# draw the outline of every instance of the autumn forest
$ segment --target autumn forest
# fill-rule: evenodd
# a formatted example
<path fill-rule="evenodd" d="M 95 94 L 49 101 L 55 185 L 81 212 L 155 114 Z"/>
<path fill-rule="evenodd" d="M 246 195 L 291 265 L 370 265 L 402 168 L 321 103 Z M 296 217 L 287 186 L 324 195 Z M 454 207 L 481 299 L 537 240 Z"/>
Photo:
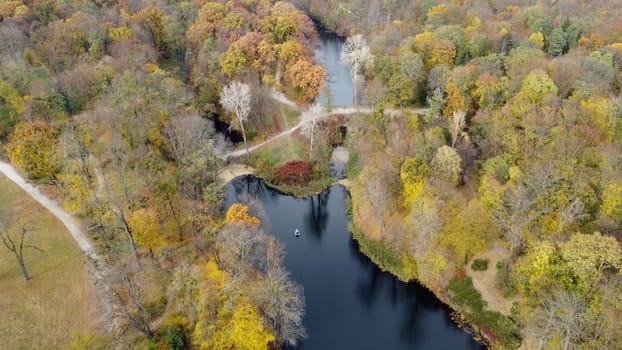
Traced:
<path fill-rule="evenodd" d="M 94 326 L 72 331 L 68 340 L 37 329 L 37 333 L 69 349 L 294 349 L 314 335 L 305 328 L 306 303 L 304 282 L 284 266 L 288 248 L 272 234 L 266 211 L 256 199 L 225 206 L 227 195 L 222 187 L 242 175 L 252 174 L 283 195 L 307 198 L 339 185 L 347 189 L 348 232 L 358 250 L 379 267 L 404 283 L 417 281 L 451 310 L 452 324 L 486 347 L 504 349 L 620 349 L 622 344 L 622 11 L 620 1 L 546 0 L 205 0 L 183 1 L 141 0 L 0 0 L 0 159 L 61 206 L 57 210 L 76 222 L 82 255 L 70 264 L 85 266 L 85 277 L 71 283 L 92 285 L 87 308 Z M 36 215 L 26 214 L 16 192 L 0 189 L 0 266 L 0 288 L 19 290 L 55 278 L 54 252 L 43 243 Z M 334 78 L 317 55 L 320 29 L 343 42 L 338 63 L 347 68 L 352 85 L 352 105 L 334 104 L 328 84 Z M 0 326 L 4 343 L 35 349 L 25 333 Z M 343 179 L 335 176 L 335 164 L 343 161 Z M 49 266 L 51 277 L 40 277 L 39 266 Z M 19 185 L 6 164 L 1 173 Z M 0 308 L 12 298 L 0 293 Z M 323 90 L 326 103 L 316 101 Z"/>

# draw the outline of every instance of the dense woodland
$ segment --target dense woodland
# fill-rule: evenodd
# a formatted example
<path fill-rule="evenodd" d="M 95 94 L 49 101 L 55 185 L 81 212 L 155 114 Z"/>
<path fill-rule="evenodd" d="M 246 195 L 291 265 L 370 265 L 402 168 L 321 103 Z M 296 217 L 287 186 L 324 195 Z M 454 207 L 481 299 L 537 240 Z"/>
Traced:
<path fill-rule="evenodd" d="M 217 116 L 227 122 L 236 120 L 220 103 L 223 85 L 237 79 L 252 87 L 247 107 L 256 111 L 245 122 L 254 136 L 270 133 L 272 101 L 266 97 L 267 85 L 285 89 L 302 102 L 314 99 L 327 73 L 314 63 L 312 47 L 317 34 L 309 17 L 285 2 L 135 2 L 47 1 L 39 2 L 3 1 L 0 5 L 0 139 L 8 157 L 35 181 L 53 184 L 69 209 L 79 216 L 105 258 L 105 279 L 100 282 L 103 297 L 112 299 L 119 334 L 110 337 L 86 336 L 76 340 L 76 348 L 124 346 L 212 349 L 241 348 L 263 348 L 296 343 L 306 334 L 301 320 L 304 313 L 304 293 L 282 267 L 283 247 L 259 228 L 259 220 L 248 213 L 248 207 L 235 206 L 224 215 L 221 208 L 224 195 L 215 177 L 224 163 L 222 155 L 229 148 L 223 137 L 215 134 L 212 120 Z"/>
<path fill-rule="evenodd" d="M 310 1 L 299 4 L 341 33 L 364 33 L 375 59 L 365 70 L 365 99 L 378 111 L 353 127 L 348 143 L 357 152 L 350 165 L 354 203 L 353 223 L 366 228 L 365 234 L 383 241 L 389 252 L 371 244 L 370 253 L 405 280 L 415 277 L 456 304 L 486 337 L 506 347 L 516 347 L 521 341 L 531 348 L 619 348 L 622 320 L 621 240 L 622 208 L 622 35 L 620 3 L 608 2 L 431 1 L 339 2 Z M 503 259 L 497 264 L 498 291 L 515 304 L 508 318 L 483 307 L 479 298 L 466 292 L 471 288 L 471 276 L 464 276 L 474 257 L 497 251 Z M 389 106 L 407 106 L 423 104 L 430 108 L 424 117 L 393 118 L 382 111 Z M 376 218 L 375 229 L 369 229 L 369 218 Z"/>
<path fill-rule="evenodd" d="M 263 139 L 275 131 L 272 87 L 304 105 L 315 100 L 327 74 L 313 59 L 317 33 L 310 16 L 345 37 L 364 54 L 348 60 L 357 89 L 357 102 L 374 107 L 376 113 L 348 120 L 349 176 L 351 180 L 353 232 L 364 252 L 403 280 L 417 279 L 462 312 L 464 317 L 492 346 L 510 348 L 617 349 L 622 343 L 622 6 L 615 1 L 569 1 L 299 0 L 292 3 L 249 0 L 176 2 L 172 1 L 0 1 L 0 143 L 6 155 L 34 181 L 51 184 L 67 208 L 80 218 L 105 258 L 102 291 L 112 300 L 119 329 L 113 334 L 83 335 L 74 342 L 73 349 L 122 347 L 186 349 L 263 349 L 295 344 L 303 338 L 304 292 L 283 268 L 283 246 L 260 228 L 259 208 L 236 205 L 222 213 L 222 185 L 215 180 L 231 146 L 214 131 L 213 120 L 225 121 L 244 133 L 244 140 Z M 510 313 L 485 306 L 467 271 L 477 256 L 498 253 L 496 290 L 513 305 Z M 311 180 L 323 167 L 299 162 L 275 172 L 298 186 Z M 304 130 L 321 153 L 336 142 L 335 126 L 328 123 Z M 244 82 L 249 93 L 231 103 L 226 97 L 231 82 Z M 409 107 L 429 106 L 425 116 L 410 115 Z M 404 108 L 400 115 L 385 113 L 385 108 Z M 264 167 L 264 160 L 240 159 Z M 303 116 L 314 120 L 315 107 Z"/>

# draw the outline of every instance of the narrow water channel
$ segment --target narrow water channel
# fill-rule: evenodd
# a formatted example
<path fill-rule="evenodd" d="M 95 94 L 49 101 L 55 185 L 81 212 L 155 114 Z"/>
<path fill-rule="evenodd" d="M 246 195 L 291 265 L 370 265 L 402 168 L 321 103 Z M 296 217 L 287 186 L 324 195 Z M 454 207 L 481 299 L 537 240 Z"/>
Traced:
<path fill-rule="evenodd" d="M 328 74 L 328 78 L 325 86 L 317 100 L 321 104 L 325 105 L 329 103 L 335 106 L 350 106 L 354 104 L 354 95 L 352 78 L 348 67 L 341 63 L 340 57 L 344 39 L 318 26 L 319 40 L 319 45 L 315 50 L 315 57 L 317 62 L 325 68 Z"/>
<path fill-rule="evenodd" d="M 309 336 L 296 348 L 308 350 L 349 349 L 366 350 L 391 349 L 484 349 L 477 343 L 451 320 L 449 314 L 450 310 L 429 291 L 416 283 L 403 283 L 391 275 L 382 271 L 359 251 L 347 228 L 349 221 L 346 215 L 346 199 L 349 194 L 342 186 L 336 185 L 321 194 L 302 199 L 282 194 L 267 187 L 260 179 L 250 176 L 243 176 L 235 179 L 225 186 L 227 208 L 235 202 L 253 202 L 262 208 L 261 221 L 266 232 L 275 235 L 285 246 L 285 266 L 295 280 L 303 285 L 306 299 L 306 315 L 304 320 Z M 301 237 L 295 237 L 294 231 L 297 227 L 301 232 Z"/>

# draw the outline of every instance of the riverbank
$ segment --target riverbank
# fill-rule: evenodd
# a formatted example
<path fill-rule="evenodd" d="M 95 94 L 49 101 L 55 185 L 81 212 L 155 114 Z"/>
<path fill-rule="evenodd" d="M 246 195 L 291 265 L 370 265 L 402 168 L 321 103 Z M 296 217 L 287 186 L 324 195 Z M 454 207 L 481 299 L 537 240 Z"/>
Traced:
<path fill-rule="evenodd" d="M 379 269 L 388 273 L 405 283 L 415 282 L 428 290 L 445 305 L 452 310 L 452 319 L 457 325 L 468 333 L 477 341 L 490 348 L 495 342 L 486 331 L 489 327 L 478 325 L 478 320 L 481 316 L 468 311 L 471 305 L 459 305 L 453 301 L 449 291 L 436 288 L 417 277 L 417 262 L 407 255 L 395 251 L 381 242 L 368 237 L 363 230 L 350 223 L 348 230 L 355 241 L 360 252 L 376 265 Z M 246 173 L 240 175 L 251 175 L 262 181 L 266 186 L 282 194 L 304 199 L 324 192 L 334 185 L 341 182 L 331 178 L 330 181 L 313 183 L 305 187 L 279 186 L 254 173 L 250 174 Z M 476 298 L 482 298 L 473 287 L 464 291 Z M 503 325 L 503 322 L 497 322 L 500 318 L 495 315 L 492 321 Z M 350 215 L 350 203 L 347 203 L 346 212 Z M 485 315 L 490 318 L 492 311 L 486 311 Z M 245 167 L 244 172 L 253 168 Z"/>
<path fill-rule="evenodd" d="M 472 277 L 466 275 L 463 270 L 459 270 L 451 279 L 446 287 L 439 287 L 422 279 L 418 275 L 417 261 L 404 252 L 401 252 L 379 240 L 373 238 L 360 227 L 374 227 L 377 223 L 358 216 L 358 226 L 352 223 L 348 226 L 353 238 L 357 243 L 359 251 L 366 256 L 383 271 L 387 272 L 404 282 L 415 282 L 425 287 L 453 311 L 452 319 L 478 342 L 490 348 L 516 349 L 520 347 L 522 339 L 521 330 L 512 315 L 505 314 L 496 309 L 494 304 L 489 304 L 479 290 L 475 288 Z M 351 216 L 351 205 L 347 207 Z M 530 347 L 521 347 L 525 349 Z"/>
<path fill-rule="evenodd" d="M 416 283 L 403 283 L 391 274 L 384 272 L 357 247 L 348 228 L 347 205 L 349 194 L 343 186 L 333 186 L 321 194 L 304 198 L 295 198 L 272 189 L 256 176 L 239 178 L 225 187 L 226 200 L 225 207 L 240 202 L 247 203 L 256 209 L 265 231 L 275 236 L 285 247 L 285 266 L 295 280 L 304 286 L 307 311 L 304 322 L 310 336 L 301 345 L 306 349 L 347 348 L 428 349 L 433 348 L 482 350 L 482 346 L 453 322 L 451 310 L 427 289 Z M 300 237 L 293 234 L 295 229 L 300 229 Z"/>
<path fill-rule="evenodd" d="M 217 181 L 223 186 L 240 176 L 251 175 L 260 179 L 269 187 L 282 193 L 282 194 L 291 195 L 298 198 L 303 198 L 322 193 L 335 184 L 340 182 L 331 177 L 325 177 L 311 181 L 305 186 L 291 186 L 283 184 L 278 184 L 271 181 L 266 175 L 259 172 L 254 168 L 250 166 L 242 164 L 231 164 L 221 170 L 217 177 Z"/>
<path fill-rule="evenodd" d="M 400 256 L 391 249 L 385 246 L 383 243 L 367 237 L 363 231 L 358 228 L 353 224 L 349 224 L 349 229 L 352 235 L 353 239 L 357 242 L 359 250 L 383 271 L 390 273 L 401 281 L 407 283 L 413 282 L 417 283 L 428 290 L 435 295 L 435 297 L 452 310 L 452 320 L 467 333 L 471 335 L 473 339 L 489 348 L 493 345 L 491 339 L 487 338 L 480 328 L 476 326 L 466 310 L 453 303 L 447 292 L 433 287 L 416 277 L 417 268 L 415 260 L 404 256 Z"/>

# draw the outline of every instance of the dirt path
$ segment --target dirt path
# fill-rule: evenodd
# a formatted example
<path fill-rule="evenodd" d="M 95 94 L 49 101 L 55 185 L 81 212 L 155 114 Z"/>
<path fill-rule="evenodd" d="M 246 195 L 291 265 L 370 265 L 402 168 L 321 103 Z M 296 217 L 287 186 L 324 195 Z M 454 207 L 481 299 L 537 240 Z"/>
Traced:
<path fill-rule="evenodd" d="M 59 206 L 57 202 L 47 197 L 36 187 L 27 182 L 16 170 L 13 166 L 6 162 L 0 161 L 0 172 L 22 189 L 32 198 L 62 222 L 70 234 L 77 243 L 80 249 L 90 260 L 94 264 L 91 264 L 94 269 L 94 277 L 100 281 L 103 277 L 105 266 L 102 258 L 96 251 L 90 240 L 81 229 L 80 226 L 73 216 L 66 212 Z M 102 318 L 105 326 L 109 331 L 115 327 L 112 317 L 113 306 L 106 296 L 102 295 L 100 301 L 103 309 Z"/>
<path fill-rule="evenodd" d="M 238 176 L 254 174 L 255 169 L 245 165 L 241 164 L 232 164 L 223 168 L 219 171 L 217 176 L 217 180 L 220 184 L 224 185 L 226 184 Z"/>
<path fill-rule="evenodd" d="M 299 111 L 303 110 L 302 109 L 301 107 L 297 105 L 297 104 L 286 97 L 283 93 L 276 90 L 276 89 L 272 88 L 271 98 L 275 100 L 290 107 Z"/>
<path fill-rule="evenodd" d="M 332 109 L 330 112 L 326 112 L 318 119 L 322 119 L 336 115 L 344 115 L 360 113 L 372 113 L 376 108 L 364 106 L 350 106 L 348 107 L 340 107 Z M 280 133 L 273 136 L 258 144 L 252 146 L 247 149 L 250 153 L 284 136 L 291 134 L 302 127 L 304 123 L 301 120 L 298 124 Z M 290 100 L 283 94 L 273 89 L 272 94 L 272 98 L 279 102 L 287 105 L 299 111 L 303 111 L 303 109 L 294 102 Z M 246 149 L 228 152 L 223 158 L 236 157 L 243 156 L 246 152 Z M 402 113 L 402 110 L 396 109 L 385 109 L 384 112 L 390 116 L 394 116 Z M 424 114 L 429 108 L 409 109 L 408 111 L 413 114 Z"/>
<path fill-rule="evenodd" d="M 31 197 L 56 217 L 63 223 L 82 251 L 90 258 L 96 260 L 101 260 L 90 241 L 82 231 L 77 223 L 72 216 L 63 210 L 56 202 L 42 194 L 38 188 L 26 182 L 26 180 L 17 172 L 13 166 L 5 162 L 0 161 L 0 172 L 8 178 L 23 190 Z"/>

